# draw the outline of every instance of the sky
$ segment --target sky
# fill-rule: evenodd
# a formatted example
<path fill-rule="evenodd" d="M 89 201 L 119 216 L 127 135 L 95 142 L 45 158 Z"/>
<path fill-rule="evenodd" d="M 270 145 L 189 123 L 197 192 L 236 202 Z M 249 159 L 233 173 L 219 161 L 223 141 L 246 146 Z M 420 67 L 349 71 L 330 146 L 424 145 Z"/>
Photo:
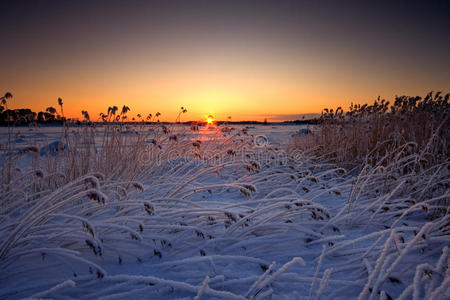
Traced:
<path fill-rule="evenodd" d="M 94 120 L 111 105 L 131 107 L 130 116 L 161 112 L 161 121 L 175 121 L 181 106 L 188 110 L 181 120 L 200 120 L 211 114 L 218 119 L 247 120 L 287 120 L 299 118 L 302 114 L 320 113 L 323 108 L 348 107 L 351 102 L 362 103 L 371 102 L 379 96 L 391 100 L 396 95 L 424 95 L 430 91 L 450 92 L 450 6 L 448 1 L 378 1 L 369 4 L 364 1 L 188 1 L 113 1 L 44 1 L 16 1 L 0 4 L 2 15 L 0 19 L 0 94 L 11 92 L 14 97 L 8 101 L 9 108 L 30 108 L 37 112 L 51 106 L 58 108 L 57 97 L 64 100 L 64 112 L 67 117 L 81 118 L 81 110 L 87 110 Z"/>

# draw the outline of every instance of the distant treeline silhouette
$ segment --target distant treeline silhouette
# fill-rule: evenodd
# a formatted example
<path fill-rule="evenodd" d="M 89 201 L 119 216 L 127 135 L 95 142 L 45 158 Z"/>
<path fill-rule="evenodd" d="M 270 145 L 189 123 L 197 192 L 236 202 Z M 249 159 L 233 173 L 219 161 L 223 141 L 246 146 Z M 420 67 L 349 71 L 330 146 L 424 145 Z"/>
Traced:
<path fill-rule="evenodd" d="M 50 107 L 45 111 L 41 111 L 37 113 L 28 108 L 14 109 L 6 109 L 2 106 L 0 106 L 0 125 L 5 125 L 13 123 L 18 125 L 23 124 L 29 124 L 34 122 L 41 123 L 63 123 L 66 119 L 57 114 L 55 108 Z"/>
<path fill-rule="evenodd" d="M 37 113 L 28 108 L 14 109 L 8 109 L 8 100 L 14 97 L 10 92 L 6 92 L 4 96 L 0 97 L 0 125 L 17 124 L 29 124 L 34 122 L 43 123 L 61 123 L 65 121 L 65 120 L 62 108 L 63 103 L 61 98 L 58 98 L 58 103 L 61 107 L 62 118 L 54 107 L 48 107 L 45 111 L 41 111 Z"/>

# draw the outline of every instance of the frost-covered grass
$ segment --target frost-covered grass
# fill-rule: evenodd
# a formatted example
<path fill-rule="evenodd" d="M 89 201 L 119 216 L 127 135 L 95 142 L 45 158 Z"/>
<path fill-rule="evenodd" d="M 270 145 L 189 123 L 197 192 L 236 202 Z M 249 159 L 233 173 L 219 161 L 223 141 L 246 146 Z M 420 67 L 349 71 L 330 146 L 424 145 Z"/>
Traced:
<path fill-rule="evenodd" d="M 292 147 L 312 152 L 317 156 L 323 156 L 341 165 L 360 167 L 369 157 L 371 165 L 376 163 L 388 153 L 394 151 L 407 143 L 410 147 L 401 150 L 405 155 L 422 152 L 427 155 L 426 159 L 428 164 L 435 164 L 447 159 L 450 154 L 448 144 L 450 137 L 450 106 L 449 102 L 450 94 L 436 93 L 431 92 L 424 97 L 399 96 L 394 99 L 393 103 L 379 98 L 371 105 L 352 104 L 346 113 L 340 106 L 336 110 L 324 108 L 316 134 L 299 138 L 292 143 Z"/>
<path fill-rule="evenodd" d="M 265 134 L 270 142 L 280 136 L 279 128 L 192 128 L 180 126 L 110 124 L 98 127 L 87 126 L 67 128 L 38 141 L 10 143 L 2 149 L 2 172 L 0 230 L 0 298 L 132 298 L 261 299 L 271 298 L 314 299 L 352 298 L 366 299 L 413 298 L 440 299 L 448 297 L 450 280 L 449 267 L 448 160 L 430 165 L 420 164 L 427 154 L 398 155 L 403 147 L 388 153 L 378 164 L 366 163 L 357 171 L 350 172 L 314 154 L 305 152 L 284 152 L 284 146 L 258 139 Z M 61 141 L 57 150 L 45 146 L 56 140 Z M 38 136 L 39 129 L 28 136 Z"/>

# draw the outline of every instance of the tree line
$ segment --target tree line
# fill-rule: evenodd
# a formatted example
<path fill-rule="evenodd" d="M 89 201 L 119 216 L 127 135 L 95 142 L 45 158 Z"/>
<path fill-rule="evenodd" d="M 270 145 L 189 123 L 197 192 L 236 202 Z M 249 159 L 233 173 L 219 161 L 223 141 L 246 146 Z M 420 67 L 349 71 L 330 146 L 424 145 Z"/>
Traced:
<path fill-rule="evenodd" d="M 44 123 L 61 123 L 66 120 L 64 116 L 62 104 L 62 99 L 58 97 L 58 103 L 61 108 L 61 114 L 59 114 L 56 108 L 52 107 L 47 107 L 45 111 L 35 112 L 28 108 L 14 109 L 8 109 L 8 102 L 13 96 L 9 91 L 3 95 L 5 96 L 0 97 L 0 125 L 5 125 L 13 123 L 16 124 L 28 124 L 33 122 Z"/>

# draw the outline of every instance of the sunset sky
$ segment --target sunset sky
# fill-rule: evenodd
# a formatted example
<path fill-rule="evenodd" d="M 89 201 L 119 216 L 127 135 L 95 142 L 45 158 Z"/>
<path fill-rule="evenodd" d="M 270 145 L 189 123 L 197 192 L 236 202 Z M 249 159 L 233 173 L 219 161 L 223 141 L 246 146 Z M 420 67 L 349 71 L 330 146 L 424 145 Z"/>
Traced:
<path fill-rule="evenodd" d="M 217 119 L 248 120 L 285 120 L 298 118 L 300 114 L 320 112 L 324 107 L 349 106 L 350 102 L 368 102 L 380 96 L 391 100 L 396 94 L 422 95 L 432 90 L 450 91 L 450 8 L 447 1 L 423 2 L 419 4 L 409 1 L 365 3 L 361 1 L 144 1 L 61 1 L 11 1 L 1 4 L 0 33 L 0 93 L 11 92 L 15 97 L 9 101 L 9 108 L 30 108 L 36 112 L 50 106 L 58 108 L 57 97 L 63 97 L 66 116 L 81 118 L 81 110 L 88 110 L 93 120 L 109 106 L 126 104 L 131 108 L 130 115 L 162 112 L 161 121 L 174 121 L 182 105 L 189 110 L 182 120 L 199 120 L 212 113 Z"/>

